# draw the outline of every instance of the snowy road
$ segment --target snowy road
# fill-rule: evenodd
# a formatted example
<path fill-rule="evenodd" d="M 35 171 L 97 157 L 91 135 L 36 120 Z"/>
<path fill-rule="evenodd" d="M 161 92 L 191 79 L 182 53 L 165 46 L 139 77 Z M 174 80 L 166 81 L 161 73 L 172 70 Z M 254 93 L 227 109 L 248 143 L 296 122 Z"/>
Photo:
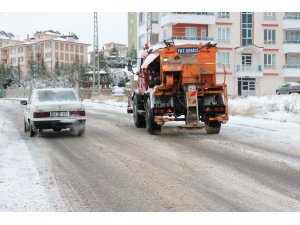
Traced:
<path fill-rule="evenodd" d="M 66 132 L 45 132 L 34 138 L 29 138 L 28 134 L 23 133 L 23 107 L 16 101 L 0 100 L 0 107 L 1 137 L 6 137 L 6 141 L 0 140 L 0 191 L 1 195 L 0 211 L 165 211 L 300 211 L 300 142 L 299 137 L 300 125 L 295 123 L 284 123 L 234 117 L 222 129 L 219 135 L 207 136 L 204 131 L 184 131 L 173 128 L 163 128 L 162 133 L 156 136 L 148 135 L 144 129 L 138 129 L 133 126 L 132 116 L 125 113 L 126 109 L 118 107 L 86 102 L 88 120 L 85 137 L 76 137 Z M 18 160 L 24 158 L 26 165 L 11 161 L 8 150 L 10 145 L 15 147 L 17 141 L 19 148 L 12 153 L 17 155 L 25 148 Z M 14 171 L 10 171 L 7 165 L 19 168 L 16 173 L 20 173 L 23 179 L 19 180 Z M 4 131 L 10 122 L 12 127 L 6 135 Z M 29 174 L 20 169 L 30 167 Z"/>

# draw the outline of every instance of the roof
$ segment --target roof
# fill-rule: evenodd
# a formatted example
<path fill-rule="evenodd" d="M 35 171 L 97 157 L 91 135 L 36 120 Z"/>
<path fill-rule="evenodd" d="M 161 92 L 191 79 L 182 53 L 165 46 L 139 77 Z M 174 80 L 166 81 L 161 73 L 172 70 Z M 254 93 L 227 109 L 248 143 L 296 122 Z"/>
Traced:
<path fill-rule="evenodd" d="M 253 51 L 258 53 L 259 52 L 263 51 L 263 47 L 261 47 L 254 45 L 248 45 L 244 46 L 240 46 L 235 48 L 236 52 L 243 52 L 245 50 L 249 49 Z"/>

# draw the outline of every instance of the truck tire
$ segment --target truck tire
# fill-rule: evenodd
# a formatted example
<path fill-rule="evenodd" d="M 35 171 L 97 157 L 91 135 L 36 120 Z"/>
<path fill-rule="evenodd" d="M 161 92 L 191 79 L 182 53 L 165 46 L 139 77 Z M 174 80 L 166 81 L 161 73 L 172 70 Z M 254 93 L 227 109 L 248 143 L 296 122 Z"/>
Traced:
<path fill-rule="evenodd" d="M 138 128 L 144 128 L 146 125 L 145 121 L 145 117 L 142 115 L 138 114 L 137 110 L 141 109 L 139 105 L 140 105 L 141 97 L 140 95 L 136 94 L 135 96 L 134 94 L 133 105 L 133 113 L 134 125 Z"/>
<path fill-rule="evenodd" d="M 146 129 L 149 134 L 154 134 L 161 131 L 161 125 L 159 125 L 155 123 L 154 122 L 153 110 L 151 109 L 151 105 L 150 98 L 149 98 L 146 104 L 145 115 L 146 125 Z"/>
<path fill-rule="evenodd" d="M 206 123 L 206 127 L 205 127 L 207 135 L 208 134 L 219 134 L 221 127 L 221 123 L 213 121 L 208 121 L 210 122 Z"/>

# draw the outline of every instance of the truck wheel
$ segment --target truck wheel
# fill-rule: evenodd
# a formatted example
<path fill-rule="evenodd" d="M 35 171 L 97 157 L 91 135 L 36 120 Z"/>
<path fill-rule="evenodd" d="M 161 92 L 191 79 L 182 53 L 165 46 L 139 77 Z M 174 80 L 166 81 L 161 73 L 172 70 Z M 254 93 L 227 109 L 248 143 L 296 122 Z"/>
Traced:
<path fill-rule="evenodd" d="M 221 123 L 212 121 L 208 121 L 210 122 L 206 123 L 206 127 L 205 127 L 207 135 L 208 134 L 219 134 L 221 127 Z"/>
<path fill-rule="evenodd" d="M 145 121 L 145 117 L 142 115 L 138 114 L 137 110 L 141 109 L 140 108 L 139 106 L 140 100 L 140 95 L 136 95 L 134 96 L 133 105 L 133 115 L 134 123 L 137 128 L 144 128 L 146 126 Z"/>
<path fill-rule="evenodd" d="M 151 108 L 151 103 L 149 98 L 146 105 L 145 116 L 146 124 L 146 128 L 147 132 L 151 134 L 155 134 L 156 132 L 160 132 L 161 130 L 161 125 L 159 125 L 155 123 L 154 124 L 154 119 L 153 112 Z"/>

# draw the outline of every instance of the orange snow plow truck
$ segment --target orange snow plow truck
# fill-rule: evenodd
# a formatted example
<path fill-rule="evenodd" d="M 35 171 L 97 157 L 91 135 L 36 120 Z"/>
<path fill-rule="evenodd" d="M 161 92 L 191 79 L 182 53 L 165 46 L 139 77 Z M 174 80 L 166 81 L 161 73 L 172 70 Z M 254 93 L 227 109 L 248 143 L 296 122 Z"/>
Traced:
<path fill-rule="evenodd" d="M 189 44 L 175 46 L 174 42 L 170 42 L 164 41 L 164 45 L 148 48 L 139 60 L 137 73 L 138 79 L 136 86 L 132 80 L 131 92 L 128 101 L 127 113 L 133 113 L 134 123 L 137 128 L 145 127 L 148 133 L 153 134 L 161 131 L 161 126 L 170 121 L 185 121 L 185 123 L 181 122 L 180 128 L 185 128 L 189 129 L 196 128 L 205 128 L 208 134 L 218 134 L 221 128 L 221 124 L 228 122 L 228 105 L 226 79 L 226 71 L 223 64 L 224 76 L 224 81 L 220 84 L 216 84 L 216 44 L 193 45 Z"/>

